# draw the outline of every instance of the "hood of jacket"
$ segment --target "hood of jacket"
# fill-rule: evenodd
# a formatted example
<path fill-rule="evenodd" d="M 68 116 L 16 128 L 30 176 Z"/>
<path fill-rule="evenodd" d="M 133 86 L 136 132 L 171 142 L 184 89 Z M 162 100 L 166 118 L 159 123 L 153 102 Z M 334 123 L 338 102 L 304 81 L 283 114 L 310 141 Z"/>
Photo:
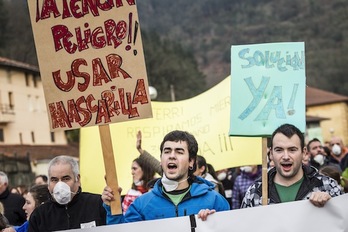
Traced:
<path fill-rule="evenodd" d="M 4 192 L 0 194 L 0 199 L 4 199 L 7 198 L 10 193 L 9 189 L 7 187 Z"/>

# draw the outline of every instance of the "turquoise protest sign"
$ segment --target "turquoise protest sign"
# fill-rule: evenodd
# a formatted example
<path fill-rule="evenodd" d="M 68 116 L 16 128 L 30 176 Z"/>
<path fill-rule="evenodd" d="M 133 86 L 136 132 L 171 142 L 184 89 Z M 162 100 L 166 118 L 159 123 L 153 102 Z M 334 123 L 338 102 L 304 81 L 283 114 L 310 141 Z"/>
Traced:
<path fill-rule="evenodd" d="M 259 136 L 263 137 L 271 135 L 276 128 L 280 125 L 286 123 L 295 124 L 303 133 L 305 129 L 305 50 L 303 42 L 286 42 L 282 43 L 273 43 L 231 46 L 231 103 L 230 126 L 229 134 L 233 136 Z"/>

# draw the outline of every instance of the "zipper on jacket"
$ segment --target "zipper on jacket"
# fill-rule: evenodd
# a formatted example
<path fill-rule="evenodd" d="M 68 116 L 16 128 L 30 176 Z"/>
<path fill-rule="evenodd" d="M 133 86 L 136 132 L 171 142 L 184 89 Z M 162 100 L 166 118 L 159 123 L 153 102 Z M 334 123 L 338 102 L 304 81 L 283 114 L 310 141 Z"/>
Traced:
<path fill-rule="evenodd" d="M 175 211 L 176 217 L 179 217 L 178 212 L 178 205 L 175 205 Z"/>
<path fill-rule="evenodd" d="M 70 230 L 70 216 L 68 212 L 68 207 L 69 206 L 65 205 L 65 208 L 68 221 L 68 227 Z"/>

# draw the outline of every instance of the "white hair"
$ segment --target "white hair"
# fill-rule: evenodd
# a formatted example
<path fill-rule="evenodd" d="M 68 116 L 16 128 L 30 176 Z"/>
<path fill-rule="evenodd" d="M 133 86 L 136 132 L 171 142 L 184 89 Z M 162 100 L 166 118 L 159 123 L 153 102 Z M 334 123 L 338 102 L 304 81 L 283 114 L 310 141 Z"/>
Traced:
<path fill-rule="evenodd" d="M 50 180 L 51 175 L 50 170 L 52 166 L 60 163 L 65 164 L 70 164 L 71 168 L 73 172 L 73 174 L 75 178 L 76 181 L 79 174 L 79 167 L 78 163 L 74 158 L 69 156 L 61 155 L 62 156 L 57 156 L 50 161 L 49 164 L 48 172 L 49 178 Z"/>

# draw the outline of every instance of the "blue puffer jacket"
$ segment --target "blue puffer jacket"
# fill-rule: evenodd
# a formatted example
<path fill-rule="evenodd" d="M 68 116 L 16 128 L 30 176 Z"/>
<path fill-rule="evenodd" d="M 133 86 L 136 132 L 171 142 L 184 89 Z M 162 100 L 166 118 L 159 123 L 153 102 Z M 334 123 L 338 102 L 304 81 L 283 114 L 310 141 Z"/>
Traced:
<path fill-rule="evenodd" d="M 196 214 L 202 209 L 214 209 L 217 211 L 223 211 L 231 209 L 227 201 L 223 196 L 214 190 L 214 186 L 211 182 L 207 181 L 197 176 L 192 184 L 190 191 L 176 207 L 169 198 L 163 193 L 161 180 L 157 181 L 152 191 L 149 192 L 137 198 L 129 207 L 125 215 L 111 215 L 110 207 L 104 204 L 104 206 L 107 212 L 107 224 L 117 224 L 127 222 L 133 222 L 147 220 L 152 220 L 175 217 L 191 215 L 192 214 Z"/>

